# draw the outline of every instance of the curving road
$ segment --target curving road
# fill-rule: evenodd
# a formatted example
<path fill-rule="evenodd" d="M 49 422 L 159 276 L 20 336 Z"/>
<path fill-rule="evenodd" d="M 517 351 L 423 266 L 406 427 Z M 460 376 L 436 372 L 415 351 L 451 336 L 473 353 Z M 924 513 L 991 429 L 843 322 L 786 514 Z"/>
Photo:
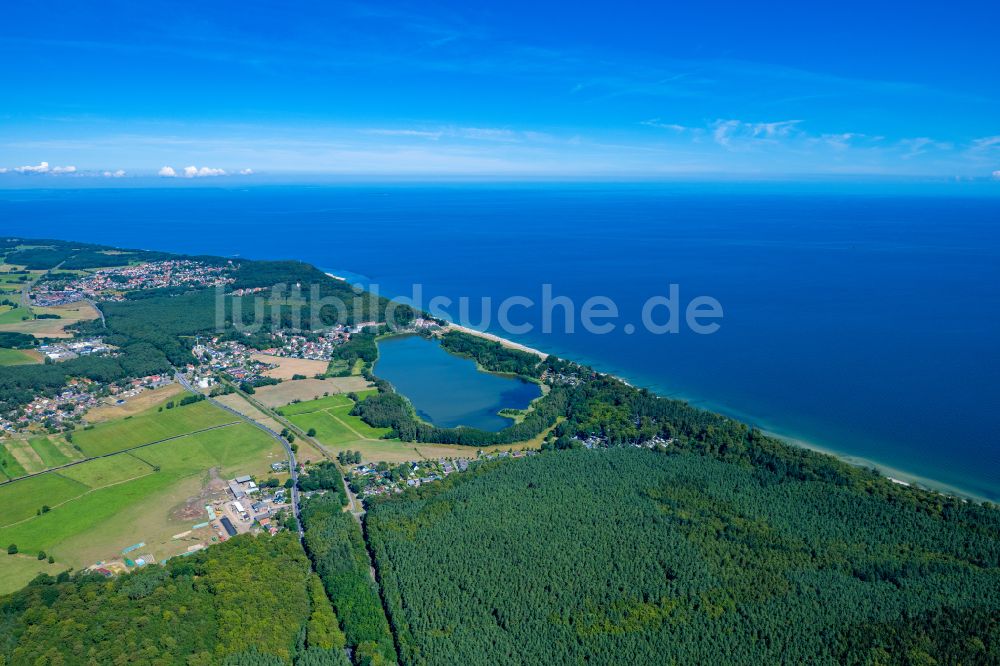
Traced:
<path fill-rule="evenodd" d="M 291 490 L 291 503 L 300 541 L 304 535 L 299 515 L 300 501 L 298 486 L 298 469 L 295 454 L 289 442 L 278 433 L 258 422 L 209 396 L 205 398 L 216 406 L 236 416 L 242 420 L 264 431 L 281 444 L 285 450 L 289 460 L 289 469 L 293 484 Z M 175 369 L 175 379 L 185 388 L 194 393 L 199 393 L 190 383 L 184 375 Z"/>

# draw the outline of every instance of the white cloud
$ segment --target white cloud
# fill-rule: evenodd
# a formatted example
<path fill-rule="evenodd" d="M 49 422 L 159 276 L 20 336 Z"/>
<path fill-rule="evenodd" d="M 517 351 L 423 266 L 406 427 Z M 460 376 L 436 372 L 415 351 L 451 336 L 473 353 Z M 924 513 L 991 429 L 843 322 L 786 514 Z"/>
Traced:
<path fill-rule="evenodd" d="M 951 143 L 947 142 L 941 142 L 927 137 L 906 138 L 899 142 L 901 147 L 907 149 L 906 153 L 902 155 L 902 159 L 909 159 L 925 153 L 932 149 L 943 150 L 949 150 L 953 147 Z"/>
<path fill-rule="evenodd" d="M 107 178 L 120 178 L 126 176 L 126 171 L 119 169 L 115 171 L 104 171 L 102 175 Z"/>
<path fill-rule="evenodd" d="M 477 141 L 506 142 L 537 141 L 545 141 L 551 139 L 550 135 L 535 131 L 522 131 L 503 128 L 446 126 L 432 129 L 395 128 L 375 128 L 360 130 L 365 134 L 383 136 L 422 139 L 437 141 L 443 138 L 448 139 L 463 139 Z"/>
<path fill-rule="evenodd" d="M 49 163 L 44 161 L 35 166 L 25 166 L 15 167 L 15 171 L 19 173 L 46 173 L 50 170 Z"/>
<path fill-rule="evenodd" d="M 8 170 L 9 169 L 0 167 L 0 174 L 3 174 L 8 172 Z"/>
<path fill-rule="evenodd" d="M 666 129 L 681 133 L 693 129 L 683 125 L 672 123 L 667 123 L 662 121 L 658 118 L 655 118 L 639 122 L 643 125 L 660 129 Z"/>
<path fill-rule="evenodd" d="M 977 152 L 988 151 L 1000 148 L 1000 135 L 995 136 L 985 137 L 973 140 L 971 146 L 971 150 Z"/>
<path fill-rule="evenodd" d="M 184 168 L 183 176 L 187 178 L 221 176 L 226 175 L 226 173 L 223 169 L 204 167 L 199 168 L 194 166 L 189 166 Z"/>
<path fill-rule="evenodd" d="M 485 128 L 470 127 L 466 128 L 460 128 L 459 135 L 466 138 L 477 139 L 481 140 L 508 141 L 517 140 L 517 134 L 511 130 L 499 128 Z"/>
<path fill-rule="evenodd" d="M 408 129 L 391 129 L 378 128 L 374 129 L 365 130 L 365 133 L 383 136 L 398 136 L 420 138 L 424 138 L 434 140 L 440 139 L 443 135 L 443 131 L 431 131 Z"/>
<path fill-rule="evenodd" d="M 250 168 L 247 168 L 240 170 L 239 174 L 244 175 L 251 175 L 255 172 Z"/>
<path fill-rule="evenodd" d="M 781 139 L 787 138 L 795 133 L 800 120 L 793 120 L 770 122 L 748 122 L 732 119 L 719 119 L 711 124 L 713 137 L 718 144 L 730 149 L 741 147 L 746 147 L 754 142 L 765 142 L 774 143 Z"/>
<path fill-rule="evenodd" d="M 993 171 L 992 176 L 995 179 L 1000 180 L 1000 170 L 997 170 Z"/>
<path fill-rule="evenodd" d="M 77 170 L 75 166 L 57 166 L 53 167 L 47 162 L 43 161 L 36 165 L 27 165 L 14 168 L 14 171 L 24 174 L 62 174 L 75 173 Z"/>
<path fill-rule="evenodd" d="M 170 166 L 164 166 L 158 171 L 158 175 L 162 177 L 174 177 L 177 175 L 175 170 Z"/>

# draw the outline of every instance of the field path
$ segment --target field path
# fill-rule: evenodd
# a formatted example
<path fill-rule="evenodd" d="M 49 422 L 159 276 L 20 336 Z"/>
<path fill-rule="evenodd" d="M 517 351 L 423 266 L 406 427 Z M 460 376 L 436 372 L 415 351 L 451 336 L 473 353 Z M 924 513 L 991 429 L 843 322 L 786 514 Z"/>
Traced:
<path fill-rule="evenodd" d="M 67 504 L 73 502 L 94 492 L 133 481 L 155 473 L 150 465 L 150 471 L 144 474 L 118 481 L 94 488 L 91 488 L 81 494 L 50 506 L 49 508 L 53 509 Z M 0 529 L 4 529 L 18 525 L 27 522 L 36 518 L 38 516 L 30 516 L 21 520 L 5 525 L 0 525 Z"/>
<path fill-rule="evenodd" d="M 332 418 L 341 424 L 359 439 L 371 441 L 380 441 L 373 438 L 363 436 L 362 434 L 357 431 L 346 422 L 333 413 L 331 409 L 325 409 L 326 413 Z"/>
<path fill-rule="evenodd" d="M 95 460 L 116 456 L 161 443 L 189 436 L 195 434 L 232 426 L 242 421 L 233 421 L 226 423 L 187 432 L 185 433 L 142 444 L 126 449 L 70 462 L 65 464 L 15 478 L 7 481 L 0 485 L 4 485 L 27 479 L 49 473 L 54 472 Z"/>

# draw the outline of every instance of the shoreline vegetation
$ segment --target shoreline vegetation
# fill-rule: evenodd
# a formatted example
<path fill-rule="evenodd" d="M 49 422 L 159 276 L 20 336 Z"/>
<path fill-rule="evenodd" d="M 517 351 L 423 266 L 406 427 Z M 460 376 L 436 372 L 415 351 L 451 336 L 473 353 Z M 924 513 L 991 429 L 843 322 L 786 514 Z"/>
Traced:
<path fill-rule="evenodd" d="M 106 580 L 101 571 L 41 575 L 0 605 L 0 663 L 26 663 L 82 655 L 105 664 L 136 653 L 150 659 L 188 653 L 193 663 L 380 666 L 391 663 L 550 664 L 554 653 L 605 664 L 630 653 L 635 661 L 728 662 L 753 653 L 761 664 L 776 661 L 862 663 L 928 663 L 930 655 L 951 655 L 950 663 L 994 663 L 1000 647 L 998 571 L 1000 514 L 994 505 L 898 484 L 898 478 L 773 437 L 742 419 L 642 388 L 581 363 L 504 344 L 491 334 L 429 325 L 423 313 L 353 289 L 303 262 L 203 259 L 230 284 L 231 298 L 293 283 L 316 285 L 321 297 L 359 299 L 374 315 L 322 320 L 323 332 L 336 321 L 338 340 L 328 346 L 328 378 L 348 368 L 365 389 L 319 398 L 331 419 L 376 446 L 420 443 L 467 460 L 423 484 L 421 466 L 377 464 L 378 492 L 362 493 L 369 484 L 344 486 L 345 465 L 360 463 L 361 451 L 304 465 L 299 491 L 334 490 L 304 499 L 301 536 L 294 521 L 280 520 L 286 534 L 236 537 L 227 544 Z M 136 289 L 99 303 L 107 319 L 75 325 L 80 334 L 100 337 L 119 352 L 36 366 L 17 366 L 0 373 L 0 405 L 15 410 L 40 396 L 59 399 L 68 380 L 99 385 L 154 373 L 217 377 L 221 394 L 242 379 L 247 396 L 281 382 L 256 383 L 262 371 L 207 353 L 197 340 L 211 336 L 220 349 L 267 349 L 290 332 L 316 344 L 319 326 L 300 328 L 294 307 L 283 302 L 273 313 L 274 329 L 250 328 L 258 319 L 230 299 L 221 311 L 211 288 L 179 284 Z M 108 494 L 100 505 L 58 506 L 35 505 L 38 494 L 13 492 L 10 506 L 34 522 L 5 531 L 9 557 L 36 552 L 73 565 L 66 553 L 103 562 L 106 544 L 129 543 L 147 501 L 168 508 L 167 497 L 191 498 L 205 468 L 266 478 L 275 442 L 246 423 L 192 439 L 193 450 L 172 443 L 119 471 L 124 478 L 144 464 L 150 468 L 132 494 Z M 483 371 L 511 374 L 550 387 L 516 423 L 498 432 L 422 425 L 405 397 L 372 373 L 380 333 L 392 322 L 439 338 L 448 353 L 472 359 Z M 147 422 L 142 415 L 94 426 L 66 418 L 61 432 L 85 454 L 106 452 Z M 156 423 L 183 419 L 185 428 L 206 424 L 208 403 L 183 397 L 180 405 L 147 408 Z M 176 527 L 155 519 L 144 526 L 143 545 L 172 542 Z M 293 447 L 321 433 L 318 420 L 281 433 Z M 59 241 L 35 241 L 51 248 L 50 262 L 82 251 Z M 70 640 L 50 630 L 64 614 L 77 623 Z M 510 451 L 528 441 L 541 450 L 525 456 Z M 260 584 L 232 587 L 253 570 Z M 162 605 L 190 608 L 190 614 L 160 613 Z M 25 241 L 7 238 L 9 254 L 20 250 Z M 348 435 L 341 455 L 359 447 Z M 149 426 L 143 440 L 165 435 Z M 133 628 L 121 637 L 106 626 Z M 364 494 L 362 512 L 351 494 Z"/>
<path fill-rule="evenodd" d="M 820 444 L 768 424 L 760 429 L 763 434 L 778 439 L 787 444 L 831 456 L 852 466 L 876 470 L 878 474 L 899 485 L 916 487 L 921 489 L 979 502 L 993 502 L 990 497 L 957 485 L 917 474 L 866 456 L 860 456 L 844 452 L 832 447 Z M 506 348 L 533 354 L 544 360 L 551 354 L 495 334 L 454 323 L 449 321 L 442 328 L 444 333 L 453 330 L 497 343 Z M 748 417 L 724 406 L 709 405 L 698 409 L 705 409 L 741 421 Z M 602 374 L 618 380 L 631 387 L 644 388 L 633 384 L 616 373 L 598 371 Z M 690 398 L 681 394 L 672 394 L 670 397 L 695 405 Z M 327 276 L 340 281 L 348 282 L 347 278 L 326 271 Z M 492 371 L 480 368 L 484 373 Z"/>

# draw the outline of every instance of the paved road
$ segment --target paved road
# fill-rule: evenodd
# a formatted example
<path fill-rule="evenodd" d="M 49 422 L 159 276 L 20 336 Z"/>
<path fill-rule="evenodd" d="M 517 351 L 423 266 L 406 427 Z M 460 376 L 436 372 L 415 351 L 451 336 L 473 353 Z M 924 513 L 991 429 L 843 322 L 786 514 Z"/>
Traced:
<path fill-rule="evenodd" d="M 325 446 L 313 437 L 309 436 L 306 431 L 283 416 L 274 409 L 268 407 L 250 395 L 241 393 L 242 397 L 252 405 L 256 407 L 263 413 L 271 417 L 291 430 L 299 437 L 309 442 L 330 461 L 337 465 L 336 459 Z M 362 517 L 366 514 L 363 503 L 351 489 L 341 470 L 341 478 L 346 495 L 350 502 L 350 512 L 358 522 L 360 527 Z M 333 417 L 353 432 L 349 425 L 340 420 Z M 358 439 L 369 439 L 356 432 Z"/>
<path fill-rule="evenodd" d="M 289 468 L 293 485 L 291 491 L 292 506 L 300 540 L 303 538 L 304 534 L 299 516 L 300 506 L 300 498 L 298 488 L 298 469 L 295 454 L 289 442 L 278 433 L 243 414 L 211 397 L 206 397 L 212 404 L 236 416 L 242 420 L 264 431 L 283 446 L 289 459 Z M 198 392 L 181 372 L 175 372 L 175 377 L 182 386 L 193 392 Z"/>
<path fill-rule="evenodd" d="M 106 328 L 106 323 L 105 316 L 103 312 L 99 306 L 92 300 L 88 299 L 84 299 L 82 302 L 86 303 L 93 307 L 97 312 L 101 321 L 102 327 Z"/>

